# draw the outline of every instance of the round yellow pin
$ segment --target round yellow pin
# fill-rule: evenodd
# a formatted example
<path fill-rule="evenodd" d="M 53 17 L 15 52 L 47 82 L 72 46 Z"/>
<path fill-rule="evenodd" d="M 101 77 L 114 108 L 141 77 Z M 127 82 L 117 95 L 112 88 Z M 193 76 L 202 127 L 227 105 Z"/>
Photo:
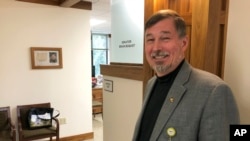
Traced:
<path fill-rule="evenodd" d="M 176 135 L 176 131 L 173 127 L 169 127 L 167 130 L 167 133 L 169 137 L 174 137 Z"/>

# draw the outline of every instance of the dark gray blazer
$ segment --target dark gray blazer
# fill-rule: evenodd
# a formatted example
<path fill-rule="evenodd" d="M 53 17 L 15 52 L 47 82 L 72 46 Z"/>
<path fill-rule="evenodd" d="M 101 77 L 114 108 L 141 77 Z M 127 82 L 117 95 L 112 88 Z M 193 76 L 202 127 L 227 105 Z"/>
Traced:
<path fill-rule="evenodd" d="M 168 141 L 169 137 L 167 133 L 167 128 L 173 127 L 176 131 L 176 135 L 170 139 L 172 141 L 229 141 L 229 124 L 239 124 L 239 115 L 236 103 L 231 90 L 226 83 L 216 76 L 207 72 L 196 69 L 192 67 L 185 61 L 183 64 L 172 85 L 167 96 L 160 112 L 151 136 L 150 141 Z M 156 77 L 153 77 L 148 83 L 143 107 L 135 128 L 133 139 L 135 141 L 139 131 L 141 117 L 148 100 L 151 91 L 155 83 Z"/>

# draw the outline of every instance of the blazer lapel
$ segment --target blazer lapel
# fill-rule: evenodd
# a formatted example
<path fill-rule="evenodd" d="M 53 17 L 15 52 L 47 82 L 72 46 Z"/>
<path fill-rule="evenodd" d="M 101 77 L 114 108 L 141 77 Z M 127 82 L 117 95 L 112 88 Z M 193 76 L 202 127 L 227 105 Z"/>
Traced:
<path fill-rule="evenodd" d="M 187 62 L 184 62 L 182 67 L 176 77 L 176 78 L 173 83 L 163 104 L 162 108 L 159 114 L 154 128 L 152 134 L 150 141 L 156 141 L 164 127 L 168 121 L 178 104 L 181 100 L 186 90 L 187 89 L 183 86 L 185 82 L 186 83 L 189 77 L 191 71 L 190 64 L 189 66 Z"/>

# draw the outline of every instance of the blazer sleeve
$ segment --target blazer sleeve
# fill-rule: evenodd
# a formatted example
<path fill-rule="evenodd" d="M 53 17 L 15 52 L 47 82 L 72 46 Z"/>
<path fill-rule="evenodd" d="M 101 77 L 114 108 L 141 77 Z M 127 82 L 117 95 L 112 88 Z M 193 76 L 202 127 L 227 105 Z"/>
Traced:
<path fill-rule="evenodd" d="M 224 83 L 221 83 L 216 86 L 215 86 L 206 102 L 202 116 L 200 124 L 199 139 L 199 141 L 229 141 L 230 134 L 230 124 L 239 124 L 239 115 L 236 103 L 234 97 L 230 88 Z"/>

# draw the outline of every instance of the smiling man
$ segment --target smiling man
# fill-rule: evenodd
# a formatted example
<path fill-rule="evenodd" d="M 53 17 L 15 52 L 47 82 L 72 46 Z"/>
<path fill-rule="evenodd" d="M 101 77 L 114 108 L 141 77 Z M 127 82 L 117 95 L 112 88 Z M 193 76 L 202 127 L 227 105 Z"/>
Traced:
<path fill-rule="evenodd" d="M 172 10 L 161 10 L 150 17 L 145 26 L 145 53 L 147 61 L 157 74 L 149 80 L 146 90 L 144 104 L 140 115 L 136 125 L 134 134 L 133 141 L 165 141 L 169 140 L 174 141 L 229 141 L 229 124 L 239 124 L 239 115 L 236 103 L 231 90 L 227 84 L 217 76 L 207 72 L 193 68 L 185 59 L 185 52 L 188 46 L 188 38 L 186 34 L 186 25 L 184 20 L 180 17 L 178 13 Z"/>

